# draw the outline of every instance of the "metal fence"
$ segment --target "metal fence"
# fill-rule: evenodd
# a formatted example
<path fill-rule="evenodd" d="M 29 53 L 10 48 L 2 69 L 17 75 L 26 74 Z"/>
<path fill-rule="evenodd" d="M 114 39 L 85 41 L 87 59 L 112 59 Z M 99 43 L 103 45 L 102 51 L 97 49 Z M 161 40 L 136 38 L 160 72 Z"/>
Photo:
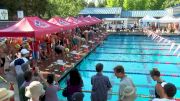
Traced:
<path fill-rule="evenodd" d="M 18 21 L 0 21 L 0 29 L 6 28 L 16 23 Z"/>

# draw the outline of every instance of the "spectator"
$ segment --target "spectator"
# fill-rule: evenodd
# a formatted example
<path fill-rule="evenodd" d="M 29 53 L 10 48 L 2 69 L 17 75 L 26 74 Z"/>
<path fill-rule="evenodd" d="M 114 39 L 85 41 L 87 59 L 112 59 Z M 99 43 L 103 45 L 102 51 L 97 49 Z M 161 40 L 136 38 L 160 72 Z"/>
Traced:
<path fill-rule="evenodd" d="M 21 101 L 28 101 L 28 99 L 25 95 L 25 89 L 28 85 L 29 87 L 30 82 L 31 84 L 32 76 L 32 72 L 30 71 L 26 71 L 24 74 L 24 80 L 25 80 L 21 86 L 20 89 L 20 95 Z"/>
<path fill-rule="evenodd" d="M 18 53 L 16 54 L 17 58 L 13 61 L 10 63 L 10 67 L 14 67 L 16 65 L 22 65 L 23 63 L 27 63 L 29 60 L 27 58 L 29 55 L 29 51 L 27 49 L 23 49 L 22 48 L 21 53 Z M 19 59 L 23 59 L 24 62 L 20 64 L 15 64 L 15 61 Z"/>
<path fill-rule="evenodd" d="M 155 86 L 155 97 L 158 98 L 164 98 L 165 96 L 164 88 L 163 88 L 166 83 L 166 82 L 161 79 L 160 77 L 160 73 L 157 68 L 152 68 L 154 69 L 150 71 L 150 74 L 153 80 L 157 82 L 157 84 Z"/>
<path fill-rule="evenodd" d="M 4 48 L 5 48 L 3 44 L 4 43 L 0 43 L 0 75 L 4 75 L 5 74 L 4 71 L 4 67 L 6 60 L 5 62 L 6 58 L 5 59 L 6 56 L 5 52 Z"/>
<path fill-rule="evenodd" d="M 0 88 L 0 101 L 11 101 L 9 100 L 14 94 L 14 92 L 10 90 L 8 90 L 5 88 Z"/>
<path fill-rule="evenodd" d="M 48 74 L 47 79 L 48 86 L 47 86 L 45 94 L 45 101 L 58 101 L 57 91 L 60 90 L 59 84 L 56 82 L 54 82 L 54 78 L 55 78 L 54 74 Z"/>
<path fill-rule="evenodd" d="M 30 83 L 28 87 L 27 85 L 25 92 L 25 96 L 30 98 L 30 100 L 28 101 L 39 101 L 40 96 L 44 95 L 45 91 L 44 92 L 43 85 L 38 81 L 34 81 Z"/>
<path fill-rule="evenodd" d="M 154 99 L 152 100 L 154 101 L 177 101 L 172 97 L 174 97 L 177 91 L 177 89 L 174 84 L 168 83 L 164 85 L 164 89 L 166 97 L 161 99 L 158 98 Z"/>
<path fill-rule="evenodd" d="M 67 86 L 68 96 L 67 97 L 68 101 L 72 101 L 72 95 L 76 92 L 81 92 L 82 91 L 83 81 L 77 69 L 74 69 L 70 71 L 70 77 L 68 81 L 67 82 Z"/>
<path fill-rule="evenodd" d="M 136 98 L 136 89 L 134 84 L 132 80 L 130 79 L 132 78 L 127 77 L 125 74 L 124 67 L 120 65 L 119 65 L 114 68 L 114 72 L 116 76 L 116 77 L 121 79 L 120 83 L 119 92 L 119 100 L 117 101 L 134 101 Z"/>
<path fill-rule="evenodd" d="M 102 73 L 103 69 L 103 64 L 99 63 L 96 65 L 96 72 L 98 73 L 91 78 L 92 90 L 91 97 L 91 101 L 107 101 L 108 91 L 112 86 L 110 82 L 108 77 L 103 75 Z"/>

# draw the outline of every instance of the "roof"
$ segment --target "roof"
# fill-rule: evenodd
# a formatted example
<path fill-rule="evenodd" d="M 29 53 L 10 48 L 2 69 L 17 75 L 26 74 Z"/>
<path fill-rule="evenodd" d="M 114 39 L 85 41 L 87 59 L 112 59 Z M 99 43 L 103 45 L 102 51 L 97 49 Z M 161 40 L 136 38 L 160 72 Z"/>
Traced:
<path fill-rule="evenodd" d="M 165 10 L 148 10 L 146 11 L 122 11 L 121 16 L 122 17 L 143 17 L 147 15 L 154 17 L 162 17 L 168 14 L 169 13 Z"/>
<path fill-rule="evenodd" d="M 180 8 L 180 4 L 176 4 L 176 5 L 171 8 Z"/>
<path fill-rule="evenodd" d="M 20 21 L 13 25 L 7 28 L 0 30 L 0 37 L 40 37 L 46 34 L 48 34 L 55 33 L 60 31 L 60 27 L 56 25 L 50 23 L 37 17 L 24 17 L 24 18 L 20 20 Z"/>
<path fill-rule="evenodd" d="M 47 22 L 49 22 L 59 26 L 63 28 L 63 30 L 67 30 L 72 29 L 76 27 L 76 25 L 70 22 L 69 22 L 62 18 L 58 17 L 54 17 L 52 18 Z"/>
<path fill-rule="evenodd" d="M 86 8 L 82 10 L 81 10 L 79 14 L 120 14 L 122 9 L 121 7 L 114 7 L 110 8 Z"/>
<path fill-rule="evenodd" d="M 127 18 L 104 18 L 104 20 L 114 21 L 127 20 L 129 19 Z"/>

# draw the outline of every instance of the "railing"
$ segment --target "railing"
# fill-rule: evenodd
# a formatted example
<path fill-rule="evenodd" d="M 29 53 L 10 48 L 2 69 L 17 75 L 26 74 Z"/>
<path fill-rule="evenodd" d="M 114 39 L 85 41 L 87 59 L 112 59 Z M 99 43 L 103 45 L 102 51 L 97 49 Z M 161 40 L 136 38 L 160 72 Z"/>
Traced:
<path fill-rule="evenodd" d="M 16 23 L 18 21 L 0 21 L 0 29 L 6 28 Z"/>

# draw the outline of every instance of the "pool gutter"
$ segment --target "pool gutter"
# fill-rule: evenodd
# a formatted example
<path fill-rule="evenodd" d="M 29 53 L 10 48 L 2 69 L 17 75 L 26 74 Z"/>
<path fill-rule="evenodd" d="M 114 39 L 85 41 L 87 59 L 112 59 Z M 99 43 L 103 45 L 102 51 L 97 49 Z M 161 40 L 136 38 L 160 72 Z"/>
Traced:
<path fill-rule="evenodd" d="M 102 44 L 103 41 L 107 39 L 106 38 L 110 35 L 112 34 L 107 35 L 101 42 L 99 42 L 96 46 L 95 44 L 95 48 L 94 46 L 90 51 L 91 52 L 88 52 L 84 57 L 83 55 L 83 59 L 82 57 L 77 63 L 75 63 L 74 67 L 73 67 L 70 69 L 64 72 L 59 79 L 58 82 L 60 82 L 67 76 L 70 71 L 78 66 L 86 57 L 90 55 L 90 53 L 91 53 L 101 44 Z"/>

